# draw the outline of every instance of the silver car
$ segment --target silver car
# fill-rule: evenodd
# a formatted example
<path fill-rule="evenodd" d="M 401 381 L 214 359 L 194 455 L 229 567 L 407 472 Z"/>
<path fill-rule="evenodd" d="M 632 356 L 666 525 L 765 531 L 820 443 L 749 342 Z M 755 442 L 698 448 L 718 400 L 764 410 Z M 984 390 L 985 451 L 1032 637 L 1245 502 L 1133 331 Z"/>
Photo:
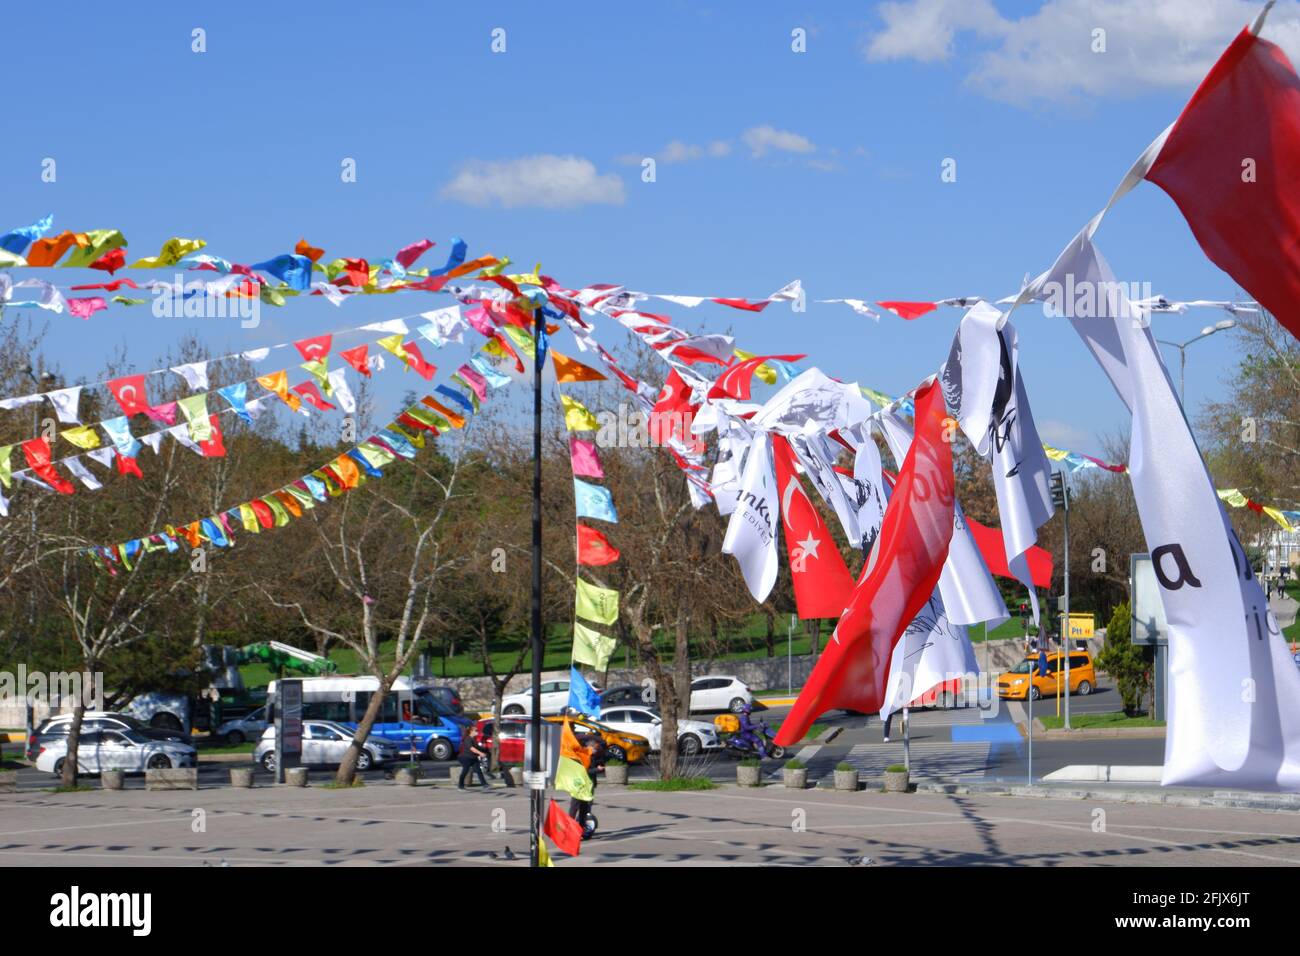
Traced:
<path fill-rule="evenodd" d="M 248 740 L 255 740 L 260 738 L 268 726 L 265 705 L 242 717 L 224 722 L 215 729 L 212 736 L 229 746 L 239 745 Z"/>
<path fill-rule="evenodd" d="M 303 721 L 301 766 L 339 766 L 353 741 L 353 733 L 343 725 L 330 721 Z M 356 769 L 362 771 L 397 760 L 400 754 L 397 746 L 381 738 L 372 737 L 366 741 L 358 758 Z M 266 728 L 254 752 L 254 760 L 269 772 L 276 770 L 275 728 L 272 724 Z"/>
<path fill-rule="evenodd" d="M 141 773 L 148 769 L 169 769 L 179 767 L 194 767 L 198 764 L 195 747 L 180 742 L 152 740 L 133 730 L 93 730 L 79 736 L 77 759 L 79 773 L 101 773 L 106 770 L 122 770 L 128 773 Z M 68 750 L 66 735 L 55 735 L 42 738 L 36 761 L 36 768 L 61 777 Z"/>

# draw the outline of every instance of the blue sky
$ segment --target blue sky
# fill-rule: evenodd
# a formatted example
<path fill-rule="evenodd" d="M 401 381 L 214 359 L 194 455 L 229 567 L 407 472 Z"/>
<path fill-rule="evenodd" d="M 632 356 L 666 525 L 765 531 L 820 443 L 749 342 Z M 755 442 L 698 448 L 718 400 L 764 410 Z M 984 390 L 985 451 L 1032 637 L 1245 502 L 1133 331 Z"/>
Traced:
<path fill-rule="evenodd" d="M 288 251 L 302 235 L 332 256 L 383 258 L 421 236 L 438 241 L 432 261 L 460 234 L 473 255 L 490 252 L 542 269 L 571 287 L 608 281 L 651 292 L 761 297 L 800 277 L 811 298 L 917 299 L 1014 293 L 1025 273 L 1038 274 L 1106 199 L 1135 157 L 1177 114 L 1199 77 L 1257 8 L 1240 0 L 1208 0 L 1187 23 L 1173 1 L 1106 5 L 1103 17 L 1086 0 L 1016 3 L 911 0 L 879 5 L 754 3 L 562 4 L 226 4 L 190 10 L 173 3 L 6 9 L 6 64 L 12 97 L 0 163 L 0 232 L 54 212 L 56 229 L 121 228 L 136 259 L 175 235 L 207 239 L 207 252 L 248 263 Z M 898 394 L 940 364 L 961 313 L 948 308 L 909 324 L 886 314 L 878 325 L 840 306 L 810 304 L 804 316 L 777 305 L 757 317 L 721 308 L 676 314 L 717 330 L 731 325 L 742 348 L 807 354 L 828 373 Z M 1124 410 L 1067 325 L 1026 310 L 1017 314 L 1026 379 L 1044 440 L 1098 454 L 1097 435 L 1125 427 Z M 1096 239 L 1120 276 L 1174 298 L 1237 298 L 1235 285 L 1203 257 L 1171 200 L 1144 184 L 1111 212 Z M 52 317 L 51 346 L 65 374 L 95 377 L 106 355 L 122 343 L 143 368 L 190 326 L 117 306 L 88 320 Z M 353 300 L 337 311 L 319 299 L 266 310 L 259 330 L 212 322 L 194 326 L 215 351 L 246 348 L 447 304 L 443 297 L 402 294 Z M 1190 349 L 1186 392 L 1193 407 L 1214 396 L 1236 359 L 1231 335 L 1219 335 Z M 1186 339 L 1221 313 L 1156 316 L 1159 337 Z M 1293 2 L 1273 15 L 1286 46 L 1296 34 Z M 639 157 L 657 156 L 656 182 L 641 182 Z M 43 158 L 57 160 L 57 183 L 39 181 Z M 207 53 L 191 52 L 193 28 L 206 29 Z M 1106 29 L 1107 52 L 1088 50 L 1095 28 Z M 357 182 L 341 182 L 343 159 L 356 159 Z M 941 182 L 941 163 L 956 159 L 957 182 Z M 793 29 L 806 30 L 806 53 L 791 51 Z M 505 53 L 491 52 L 495 28 L 505 29 Z"/>

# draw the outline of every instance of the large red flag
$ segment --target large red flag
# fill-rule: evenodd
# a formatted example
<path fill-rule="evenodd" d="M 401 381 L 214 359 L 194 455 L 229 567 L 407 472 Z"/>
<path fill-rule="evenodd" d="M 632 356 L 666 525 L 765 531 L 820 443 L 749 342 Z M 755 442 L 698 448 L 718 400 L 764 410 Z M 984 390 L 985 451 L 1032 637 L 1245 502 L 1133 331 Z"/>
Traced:
<path fill-rule="evenodd" d="M 571 856 L 578 856 L 581 847 L 583 828 L 577 821 L 560 808 L 555 800 L 551 798 L 543 827 L 543 833 L 560 849 Z"/>
<path fill-rule="evenodd" d="M 849 603 L 854 589 L 854 581 L 822 517 L 807 496 L 796 474 L 794 457 L 787 440 L 782 435 L 772 434 L 777 484 L 781 497 L 781 516 L 798 614 L 801 619 L 838 618 Z"/>
<path fill-rule="evenodd" d="M 1236 280 L 1296 336 L 1300 339 L 1300 179 L 1300 81 L 1282 49 L 1244 29 L 1207 75 L 1168 134 L 1145 178 L 1163 188 L 1178 206 L 1207 257 Z"/>
<path fill-rule="evenodd" d="M 691 420 L 701 405 L 691 403 L 693 390 L 681 377 L 676 369 L 672 369 L 667 377 L 649 417 L 648 428 L 652 441 L 658 444 L 665 444 L 672 438 L 679 438 L 684 441 L 690 436 Z"/>
<path fill-rule="evenodd" d="M 868 713 L 878 711 L 883 700 L 893 648 L 906 628 L 932 595 L 941 573 L 953 531 L 954 480 L 951 445 L 944 439 L 945 408 L 940 385 L 932 381 L 915 394 L 915 437 L 900 470 L 876 546 L 880 554 L 870 572 L 860 580 L 826 648 L 775 740 L 784 747 L 801 739 L 817 717 L 831 709 L 843 708 Z"/>
<path fill-rule="evenodd" d="M 963 515 L 966 525 L 991 574 L 1015 579 L 1008 566 L 1002 530 L 982 525 L 967 515 Z M 1024 552 L 1034 586 L 1050 589 L 1054 559 L 1050 551 L 1035 545 Z"/>

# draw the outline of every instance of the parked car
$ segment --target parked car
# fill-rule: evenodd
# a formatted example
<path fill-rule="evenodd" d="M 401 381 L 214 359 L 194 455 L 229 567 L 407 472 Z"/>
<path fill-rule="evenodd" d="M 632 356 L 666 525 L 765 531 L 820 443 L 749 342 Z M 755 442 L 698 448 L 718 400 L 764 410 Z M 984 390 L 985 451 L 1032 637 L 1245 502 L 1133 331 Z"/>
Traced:
<path fill-rule="evenodd" d="M 261 707 L 243 717 L 227 721 L 219 726 L 213 733 L 213 738 L 221 741 L 228 746 L 236 746 L 246 741 L 259 739 L 268 725 L 265 707 Z"/>
<path fill-rule="evenodd" d="M 330 721 L 304 721 L 300 763 L 305 766 L 339 766 L 354 739 L 352 732 L 341 724 Z M 381 738 L 368 738 L 363 746 L 355 769 L 362 771 L 395 761 L 400 757 L 399 747 Z M 254 760 L 268 771 L 275 772 L 277 762 L 275 726 L 268 726 L 254 751 Z"/>
<path fill-rule="evenodd" d="M 733 676 L 709 675 L 693 679 L 691 686 L 690 706 L 691 712 L 700 712 L 728 710 L 737 714 L 747 705 L 753 705 L 753 696 L 749 688 L 741 681 Z"/>
<path fill-rule="evenodd" d="M 569 698 L 569 680 L 563 679 L 544 682 L 540 685 L 541 697 L 541 714 L 545 716 L 561 714 L 567 706 Z M 532 690 L 531 686 L 523 692 L 506 696 L 502 701 L 502 715 L 518 715 L 531 713 Z"/>
<path fill-rule="evenodd" d="M 579 736 L 586 734 L 599 736 L 605 745 L 608 759 L 622 760 L 629 764 L 642 762 L 651 750 L 649 739 L 643 735 L 619 731 L 601 722 L 585 717 L 572 717 L 550 716 L 543 719 L 552 723 L 561 723 L 567 720 L 573 724 L 575 733 Z"/>
<path fill-rule="evenodd" d="M 88 733 L 99 731 L 133 731 L 150 740 L 193 745 L 190 736 L 179 730 L 154 728 L 132 716 L 116 712 L 96 711 L 87 711 L 83 716 L 80 735 L 83 740 Z M 39 725 L 28 739 L 26 756 L 28 760 L 34 761 L 43 738 L 66 737 L 71 730 L 72 714 L 64 714 L 48 718 Z"/>
<path fill-rule="evenodd" d="M 526 740 L 530 724 L 528 720 L 515 716 L 501 717 L 499 724 L 492 718 L 486 718 L 478 721 L 475 732 L 475 741 L 485 749 L 491 750 L 494 725 L 497 726 L 497 740 L 500 750 L 498 758 L 499 763 L 523 763 Z"/>
<path fill-rule="evenodd" d="M 662 717 L 654 708 L 639 706 L 623 706 L 601 711 L 601 722 L 617 731 L 645 736 L 649 741 L 651 751 L 662 750 Z M 677 729 L 678 737 L 678 752 L 687 756 L 693 756 L 705 750 L 718 748 L 722 745 L 716 728 L 712 723 L 694 720 L 679 720 Z"/>
<path fill-rule="evenodd" d="M 122 770 L 129 773 L 141 773 L 148 769 L 166 769 L 197 766 L 195 747 L 176 741 L 150 739 L 138 731 L 127 730 L 93 730 L 79 735 L 77 762 L 79 773 L 101 773 L 106 770 Z M 68 752 L 68 737 L 67 733 L 48 735 L 42 739 L 34 762 L 38 769 L 61 777 Z"/>
<path fill-rule="evenodd" d="M 1039 661 L 1036 655 L 1027 657 L 1010 670 L 997 677 L 996 687 L 999 698 L 1023 700 L 1028 696 L 1034 700 L 1058 695 L 1064 683 L 1064 655 L 1059 651 L 1047 653 L 1047 675 L 1039 674 Z M 1096 676 L 1091 655 L 1086 651 L 1071 651 L 1069 660 L 1070 672 L 1070 683 L 1069 692 L 1084 695 L 1090 694 L 1096 686 Z"/>
<path fill-rule="evenodd" d="M 647 686 L 625 684 L 612 687 L 602 692 L 600 696 L 602 712 L 609 708 L 620 705 L 645 706 L 655 707 L 655 700 L 653 689 Z"/>

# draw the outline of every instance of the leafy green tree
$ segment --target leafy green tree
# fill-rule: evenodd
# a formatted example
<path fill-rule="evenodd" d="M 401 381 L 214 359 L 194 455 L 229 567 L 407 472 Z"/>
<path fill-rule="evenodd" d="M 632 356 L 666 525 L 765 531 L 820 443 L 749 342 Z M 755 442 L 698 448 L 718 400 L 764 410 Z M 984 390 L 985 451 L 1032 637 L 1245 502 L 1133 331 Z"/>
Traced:
<path fill-rule="evenodd" d="M 1126 601 L 1116 606 L 1109 621 L 1103 649 L 1094 662 L 1114 679 L 1121 697 L 1125 714 L 1131 717 L 1139 714 L 1142 701 L 1150 690 L 1152 679 L 1150 649 L 1132 644 L 1130 640 L 1130 604 Z"/>

